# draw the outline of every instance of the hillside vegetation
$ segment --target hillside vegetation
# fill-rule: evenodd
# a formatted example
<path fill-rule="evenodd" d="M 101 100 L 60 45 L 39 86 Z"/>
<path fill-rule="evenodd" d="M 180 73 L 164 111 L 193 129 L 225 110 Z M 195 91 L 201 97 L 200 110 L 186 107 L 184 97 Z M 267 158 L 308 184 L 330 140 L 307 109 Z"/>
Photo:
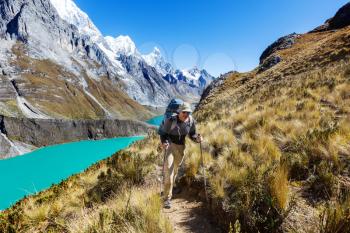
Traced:
<path fill-rule="evenodd" d="M 161 213 L 162 204 L 153 171 L 157 161 L 157 142 L 154 135 L 150 135 L 149 139 L 135 143 L 132 147 L 115 154 L 111 157 L 94 165 L 81 174 L 75 175 L 57 185 L 32 197 L 25 198 L 14 206 L 0 214 L 0 232 L 172 232 L 172 227 Z"/>
<path fill-rule="evenodd" d="M 208 139 L 205 149 L 212 201 L 211 208 L 223 225 L 233 224 L 237 218 L 247 232 L 258 232 L 285 231 L 292 232 L 348 232 L 350 221 L 349 208 L 350 180 L 349 176 L 350 150 L 350 27 L 339 30 L 311 33 L 299 36 L 292 47 L 275 52 L 272 56 L 280 56 L 282 61 L 266 71 L 260 73 L 258 68 L 251 72 L 242 74 L 236 73 L 230 74 L 219 87 L 213 89 L 201 102 L 195 116 L 201 124 L 199 129 Z M 190 151 L 188 176 L 195 178 L 198 172 L 199 156 L 196 147 Z"/>
<path fill-rule="evenodd" d="M 245 232 L 350 232 L 350 41 L 350 26 L 334 30 L 324 30 L 298 36 L 291 47 L 275 51 L 269 56 L 278 56 L 282 61 L 267 69 L 258 68 L 248 73 L 231 73 L 218 84 L 209 87 L 194 114 L 198 122 L 198 130 L 204 137 L 203 152 L 209 200 L 207 206 L 214 219 L 224 232 L 238 230 Z M 26 231 L 65 232 L 173 232 L 172 227 L 162 213 L 155 169 L 161 154 L 157 135 L 153 133 L 146 139 L 79 174 L 35 196 L 23 200 L 0 215 L 0 229 L 6 232 Z M 199 145 L 188 142 L 184 172 L 181 184 L 201 198 L 205 199 Z"/>

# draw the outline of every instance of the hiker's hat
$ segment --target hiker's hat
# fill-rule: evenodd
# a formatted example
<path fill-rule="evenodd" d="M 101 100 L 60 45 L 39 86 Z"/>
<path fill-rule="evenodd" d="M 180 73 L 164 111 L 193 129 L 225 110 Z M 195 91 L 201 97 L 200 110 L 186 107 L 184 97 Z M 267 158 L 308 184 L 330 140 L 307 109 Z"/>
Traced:
<path fill-rule="evenodd" d="M 181 106 L 180 104 L 179 111 L 180 112 L 187 112 L 191 113 L 192 111 L 190 104 L 186 102 L 184 102 Z"/>

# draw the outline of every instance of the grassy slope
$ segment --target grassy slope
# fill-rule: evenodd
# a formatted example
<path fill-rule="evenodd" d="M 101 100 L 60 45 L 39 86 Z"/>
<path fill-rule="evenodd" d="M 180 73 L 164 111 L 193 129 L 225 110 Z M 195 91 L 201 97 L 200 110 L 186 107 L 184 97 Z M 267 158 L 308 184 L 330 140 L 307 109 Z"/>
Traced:
<path fill-rule="evenodd" d="M 342 232 L 349 230 L 349 226 L 341 228 L 342 224 L 349 223 L 349 216 L 343 213 L 349 204 L 346 200 L 349 194 L 350 136 L 350 27 L 334 32 L 327 32 L 302 35 L 292 48 L 276 52 L 281 56 L 283 61 L 271 69 L 259 74 L 254 71 L 242 74 L 234 74 L 202 101 L 196 113 L 197 119 L 202 123 L 200 129 L 204 135 L 210 135 L 206 149 L 209 167 L 213 211 L 224 208 L 226 212 L 222 222 L 225 226 L 239 218 L 245 230 L 267 232 L 276 230 L 304 232 L 322 230 L 332 232 L 339 226 Z M 324 208 L 329 203 L 337 203 L 338 208 L 335 215 L 325 216 L 324 224 L 320 223 L 319 214 L 325 213 Z M 195 177 L 198 165 L 198 154 L 189 152 L 193 155 L 187 167 L 193 167 L 189 175 Z M 331 213 L 336 210 L 328 209 Z M 337 216 L 335 220 L 330 217 Z"/>
<path fill-rule="evenodd" d="M 14 206 L 0 214 L 0 232 L 150 232 L 173 232 L 170 223 L 160 214 L 162 206 L 154 176 L 153 172 L 157 159 L 157 143 L 156 136 L 152 134 L 149 139 L 135 143 L 133 146 L 118 153 L 109 158 L 94 165 L 81 174 L 75 175 L 57 185 L 32 197 L 25 198 Z"/>
<path fill-rule="evenodd" d="M 350 27 L 333 32 L 326 32 L 302 35 L 292 48 L 276 52 L 282 57 L 283 61 L 271 69 L 259 74 L 254 71 L 247 73 L 231 75 L 205 99 L 200 104 L 195 114 L 199 130 L 206 137 L 203 145 L 207 176 L 209 181 L 210 208 L 214 217 L 225 230 L 231 225 L 240 223 L 242 231 L 253 232 L 272 232 L 276 231 L 297 232 L 349 232 L 349 201 L 348 197 L 350 186 L 349 170 L 350 166 L 350 94 Z M 94 166 L 87 171 L 35 196 L 24 200 L 0 215 L 0 229 L 7 231 L 98 232 L 124 232 L 128 229 L 138 232 L 172 232 L 171 227 L 160 212 L 161 205 L 152 174 L 159 153 L 157 136 L 153 134 L 146 139 Z M 197 145 L 188 143 L 185 179 L 188 185 L 199 189 L 199 194 L 203 193 L 203 187 L 197 186 L 203 181 L 200 166 L 200 153 Z"/>

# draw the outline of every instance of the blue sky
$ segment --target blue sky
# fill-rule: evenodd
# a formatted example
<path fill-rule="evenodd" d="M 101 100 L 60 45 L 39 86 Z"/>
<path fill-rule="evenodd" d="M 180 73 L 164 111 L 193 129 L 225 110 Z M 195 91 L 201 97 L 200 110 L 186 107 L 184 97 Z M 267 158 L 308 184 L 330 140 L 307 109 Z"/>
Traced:
<path fill-rule="evenodd" d="M 76 4 L 87 13 L 103 34 L 112 36 L 129 35 L 142 53 L 149 53 L 155 45 L 159 47 L 169 62 L 178 68 L 188 68 L 195 65 L 201 68 L 205 68 L 211 73 L 216 76 L 231 70 L 246 71 L 253 69 L 258 65 L 259 57 L 265 48 L 279 37 L 293 32 L 304 33 L 320 25 L 327 19 L 333 16 L 340 7 L 349 1 L 346 0 L 244 0 L 143 0 L 75 0 Z"/>

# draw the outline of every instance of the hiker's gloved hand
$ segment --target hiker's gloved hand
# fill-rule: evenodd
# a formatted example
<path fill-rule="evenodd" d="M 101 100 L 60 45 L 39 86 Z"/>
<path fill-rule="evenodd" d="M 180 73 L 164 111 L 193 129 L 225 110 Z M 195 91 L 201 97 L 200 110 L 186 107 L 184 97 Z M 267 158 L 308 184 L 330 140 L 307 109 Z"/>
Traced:
<path fill-rule="evenodd" d="M 163 149 L 167 150 L 169 146 L 169 143 L 167 141 L 163 143 L 162 144 Z"/>
<path fill-rule="evenodd" d="M 203 137 L 199 134 L 198 133 L 195 139 L 195 140 L 197 143 L 201 143 L 203 141 Z"/>

